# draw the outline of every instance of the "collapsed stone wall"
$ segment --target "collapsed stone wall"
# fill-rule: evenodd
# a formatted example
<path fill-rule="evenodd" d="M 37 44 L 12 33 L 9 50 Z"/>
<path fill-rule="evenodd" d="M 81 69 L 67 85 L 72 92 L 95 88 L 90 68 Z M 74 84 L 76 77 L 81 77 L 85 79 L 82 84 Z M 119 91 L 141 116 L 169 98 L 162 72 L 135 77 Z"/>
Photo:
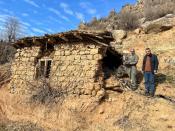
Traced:
<path fill-rule="evenodd" d="M 29 85 L 29 83 L 33 81 L 35 78 L 35 65 L 36 59 L 39 54 L 40 50 L 40 47 L 32 46 L 34 47 L 27 47 L 20 49 L 18 49 L 16 55 L 15 53 L 15 58 L 12 64 L 11 69 L 12 74 L 11 78 L 10 87 L 11 91 L 15 92 L 16 93 L 24 94 L 26 90 L 25 88 Z"/>
<path fill-rule="evenodd" d="M 102 48 L 102 46 L 86 43 L 75 43 L 71 44 L 63 44 L 55 45 L 55 53 L 53 58 L 52 69 L 51 67 L 50 82 L 51 86 L 57 88 L 61 88 L 65 90 L 67 90 L 75 94 L 84 95 L 88 95 L 95 96 L 99 97 L 104 95 L 103 84 L 103 76 L 101 59 L 102 59 L 105 52 L 105 48 Z"/>

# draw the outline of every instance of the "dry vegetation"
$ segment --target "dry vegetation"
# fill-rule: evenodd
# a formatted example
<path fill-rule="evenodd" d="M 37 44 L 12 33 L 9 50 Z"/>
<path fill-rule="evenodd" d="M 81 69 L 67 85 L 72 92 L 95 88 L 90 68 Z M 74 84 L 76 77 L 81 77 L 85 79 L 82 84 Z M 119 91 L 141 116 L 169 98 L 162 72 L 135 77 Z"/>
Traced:
<path fill-rule="evenodd" d="M 175 0 L 165 0 L 167 1 L 163 0 L 145 0 L 144 3 L 144 10 L 145 18 L 148 20 L 152 20 L 165 16 L 167 14 L 171 14 L 175 13 Z"/>
<path fill-rule="evenodd" d="M 55 104 L 59 104 L 57 103 L 61 104 L 64 100 L 67 94 L 66 90 L 60 89 L 62 88 L 55 89 L 50 87 L 49 83 L 45 80 L 43 79 L 40 85 L 37 86 L 39 87 L 37 87 L 30 85 L 33 87 L 30 87 L 30 91 L 34 93 L 31 94 L 30 102 L 40 104 L 48 105 Z"/>
<path fill-rule="evenodd" d="M 11 62 L 14 57 L 16 50 L 12 45 L 5 42 L 0 42 L 0 64 L 4 64 L 10 62 Z"/>
<path fill-rule="evenodd" d="M 14 57 L 16 50 L 12 45 L 12 43 L 16 41 L 19 37 L 19 36 L 21 33 L 21 26 L 19 20 L 14 17 L 8 17 L 5 21 L 3 27 L 3 29 L 0 29 L 0 32 L 2 32 L 0 35 L 0 64 L 4 64 L 10 62 L 11 62 Z"/>
<path fill-rule="evenodd" d="M 38 126 L 34 124 L 29 122 L 27 123 L 20 122 L 22 123 L 20 123 L 18 122 L 9 121 L 5 123 L 1 123 L 0 121 L 0 131 L 33 131 L 31 130 L 43 131 L 43 129 L 38 127 L 36 127 Z"/>
<path fill-rule="evenodd" d="M 128 11 L 121 12 L 119 15 L 119 21 L 118 26 L 119 24 L 119 29 L 130 30 L 135 29 L 139 26 L 139 22 L 137 17 L 136 14 L 133 13 L 128 10 Z"/>
<path fill-rule="evenodd" d="M 143 0 L 143 2 L 133 6 L 134 5 L 128 5 L 124 6 L 122 10 L 118 13 L 114 11 L 116 10 L 111 11 L 107 17 L 101 18 L 100 19 L 94 18 L 89 22 L 83 24 L 81 23 L 79 27 L 80 29 L 99 30 L 106 30 L 111 29 L 109 30 L 116 29 L 131 30 L 136 29 L 139 25 L 139 19 L 144 18 L 147 20 L 145 21 L 154 20 L 164 16 L 168 14 L 172 14 L 175 13 L 175 0 Z M 141 9 L 139 4 L 142 4 L 143 10 Z"/>
<path fill-rule="evenodd" d="M 116 13 L 113 9 L 113 11 L 111 11 L 108 17 L 97 19 L 95 16 L 89 23 L 85 23 L 84 25 L 85 29 L 96 30 L 103 30 L 110 29 L 108 30 L 119 29 L 128 30 L 132 30 L 138 27 L 138 22 L 139 24 L 137 17 L 137 15 L 136 14 L 129 11 L 130 10 L 119 13 Z M 79 27 L 81 30 L 81 23 Z"/>
<path fill-rule="evenodd" d="M 74 122 L 84 126 L 77 126 L 74 130 L 83 130 L 84 127 L 88 127 L 89 125 L 93 125 L 91 130 L 103 130 L 110 129 L 106 123 L 113 123 L 113 127 L 111 129 L 115 129 L 118 127 L 125 130 L 135 130 L 136 126 L 141 130 L 152 130 L 154 123 L 158 129 L 160 129 L 161 124 L 155 124 L 158 120 L 163 122 L 161 123 L 166 125 L 168 130 L 174 129 L 173 120 L 170 116 L 173 115 L 174 103 L 171 107 L 170 101 L 166 102 L 159 98 L 152 99 L 148 99 L 136 92 L 126 92 L 119 94 L 113 92 L 113 94 L 109 94 L 110 99 L 106 98 L 105 102 L 101 103 L 98 108 L 104 106 L 100 112 L 96 110 L 93 112 L 95 115 L 89 116 L 93 118 L 97 121 L 97 125 L 95 125 L 93 119 L 87 124 L 86 119 L 78 112 L 72 111 L 73 117 L 73 122 L 69 122 L 75 126 Z M 99 19 L 95 18 L 90 22 L 85 24 L 86 29 L 105 30 L 108 28 L 112 29 L 116 29 L 133 30 L 139 26 L 138 17 L 136 14 L 128 10 L 118 13 L 111 11 L 109 17 Z M 29 87 L 32 91 L 31 98 L 31 102 L 38 104 L 48 105 L 53 104 L 57 104 L 62 103 L 65 99 L 68 93 L 74 91 L 74 89 L 68 90 L 66 89 L 73 84 L 69 83 L 65 88 L 63 88 L 67 90 L 57 89 L 51 88 L 47 81 L 43 80 L 40 85 Z M 169 13 L 173 13 L 175 9 L 175 0 L 167 0 L 165 3 L 165 0 L 145 0 L 144 6 L 144 10 L 145 16 L 147 20 L 152 20 L 163 16 Z M 32 123 L 25 123 L 13 122 L 3 123 L 2 124 L 0 120 L 0 131 L 21 130 L 39 130 L 37 131 L 43 130 L 36 125 Z M 9 44 L 2 42 L 0 44 L 0 64 L 10 63 L 13 58 L 16 50 Z M 170 69 L 167 69 L 167 73 L 162 71 L 164 75 L 161 74 L 157 76 L 156 82 L 162 83 L 175 84 L 175 79 L 174 68 Z M 0 81 L 5 79 L 1 75 L 1 65 L 0 68 Z M 160 114 L 168 114 L 169 116 L 166 118 Z M 121 115 L 116 117 L 114 121 L 114 117 L 117 114 Z M 103 120 L 102 115 L 104 118 L 104 123 L 99 123 Z M 151 114 L 155 120 L 150 119 Z M 10 72 L 9 68 L 6 68 L 7 72 Z M 169 110 L 173 110 L 169 114 Z M 75 79 L 73 83 L 78 84 L 80 83 L 75 83 Z M 84 116 L 87 114 L 83 112 Z M 169 90 L 173 90 L 174 87 Z M 148 112 L 142 112 L 146 110 Z M 159 110 L 160 106 L 162 108 Z M 161 113 L 157 115 L 156 113 Z"/>

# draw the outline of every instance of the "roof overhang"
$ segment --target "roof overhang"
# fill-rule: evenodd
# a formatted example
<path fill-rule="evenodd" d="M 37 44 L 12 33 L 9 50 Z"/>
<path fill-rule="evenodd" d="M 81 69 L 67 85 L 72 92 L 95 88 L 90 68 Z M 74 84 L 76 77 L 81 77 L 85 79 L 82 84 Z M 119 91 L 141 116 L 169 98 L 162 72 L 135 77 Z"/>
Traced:
<path fill-rule="evenodd" d="M 36 37 L 27 37 L 17 40 L 17 42 L 13 44 L 16 48 L 20 48 L 34 46 L 44 45 L 45 43 L 54 45 L 55 44 L 66 44 L 66 43 L 70 44 L 78 42 L 91 42 L 104 46 L 108 46 L 111 41 L 113 41 L 113 38 L 110 32 L 104 31 L 95 31 L 97 32 L 87 31 L 74 30 L 72 31 L 64 32 L 56 34 L 45 34 L 44 36 Z"/>

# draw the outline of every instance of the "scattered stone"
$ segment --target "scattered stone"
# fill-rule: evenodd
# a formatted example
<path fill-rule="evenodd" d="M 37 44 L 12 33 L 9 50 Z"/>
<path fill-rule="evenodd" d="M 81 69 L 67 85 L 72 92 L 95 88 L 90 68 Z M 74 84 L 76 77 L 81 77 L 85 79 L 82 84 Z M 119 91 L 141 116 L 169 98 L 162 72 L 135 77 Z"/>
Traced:
<path fill-rule="evenodd" d="M 140 34 L 141 33 L 141 29 L 139 28 L 135 30 L 134 31 L 135 34 Z"/>
<path fill-rule="evenodd" d="M 104 113 L 104 109 L 102 108 L 99 110 L 99 114 L 103 114 Z"/>

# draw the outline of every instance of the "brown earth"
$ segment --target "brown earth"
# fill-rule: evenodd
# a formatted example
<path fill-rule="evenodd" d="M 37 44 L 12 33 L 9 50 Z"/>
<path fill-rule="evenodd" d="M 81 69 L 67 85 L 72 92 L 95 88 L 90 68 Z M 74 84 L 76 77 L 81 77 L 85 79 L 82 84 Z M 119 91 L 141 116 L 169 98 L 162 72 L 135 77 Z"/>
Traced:
<path fill-rule="evenodd" d="M 175 130 L 175 102 L 168 99 L 157 96 L 153 98 L 146 97 L 142 95 L 143 90 L 139 90 L 135 92 L 128 91 L 121 93 L 116 92 L 112 91 L 107 91 L 106 97 L 102 101 L 98 102 L 94 101 L 90 99 L 85 96 L 78 98 L 74 96 L 66 98 L 62 104 L 52 105 L 45 105 L 30 103 L 28 103 L 26 98 L 21 98 L 9 93 L 7 89 L 3 87 L 0 89 L 1 103 L 1 123 L 4 122 L 7 128 L 11 124 L 10 129 L 13 130 L 15 126 L 19 129 L 26 129 L 29 127 L 39 130 L 42 129 L 54 131 L 56 130 L 65 131 L 83 131 L 81 130 L 90 131 L 120 131 L 127 130 L 140 131 L 144 130 L 151 131 L 156 130 L 163 131 L 165 130 L 170 131 Z M 173 87 L 169 87 L 174 94 L 175 90 Z M 33 125 L 37 126 L 43 128 L 34 128 Z M 7 116 L 8 120 L 4 118 L 4 115 Z M 18 121 L 18 124 L 14 123 Z M 32 122 L 32 124 L 27 122 Z"/>
<path fill-rule="evenodd" d="M 145 47 L 150 47 L 154 53 L 158 55 L 160 63 L 160 68 L 157 77 L 157 84 L 156 96 L 153 98 L 146 97 L 143 95 L 144 91 L 143 80 L 141 83 L 138 90 L 134 92 L 130 91 L 119 92 L 108 90 L 105 96 L 101 101 L 97 101 L 91 97 L 83 96 L 78 97 L 73 95 L 65 98 L 61 103 L 53 103 L 46 105 L 38 103 L 34 103 L 30 101 L 30 95 L 26 96 L 10 93 L 6 85 L 3 85 L 0 89 L 0 124 L 0 130 L 15 130 L 16 127 L 19 130 L 35 130 L 58 131 L 125 131 L 162 131 L 171 131 L 175 130 L 175 85 L 174 81 L 175 75 L 175 51 L 174 53 L 175 45 L 175 28 L 158 33 L 145 34 L 142 32 L 138 34 L 134 32 L 129 32 L 127 36 L 123 41 L 123 50 L 128 51 L 129 48 L 134 47 L 140 58 L 138 66 L 138 70 L 140 70 Z M 112 79 L 107 81 L 112 83 L 116 80 Z"/>

